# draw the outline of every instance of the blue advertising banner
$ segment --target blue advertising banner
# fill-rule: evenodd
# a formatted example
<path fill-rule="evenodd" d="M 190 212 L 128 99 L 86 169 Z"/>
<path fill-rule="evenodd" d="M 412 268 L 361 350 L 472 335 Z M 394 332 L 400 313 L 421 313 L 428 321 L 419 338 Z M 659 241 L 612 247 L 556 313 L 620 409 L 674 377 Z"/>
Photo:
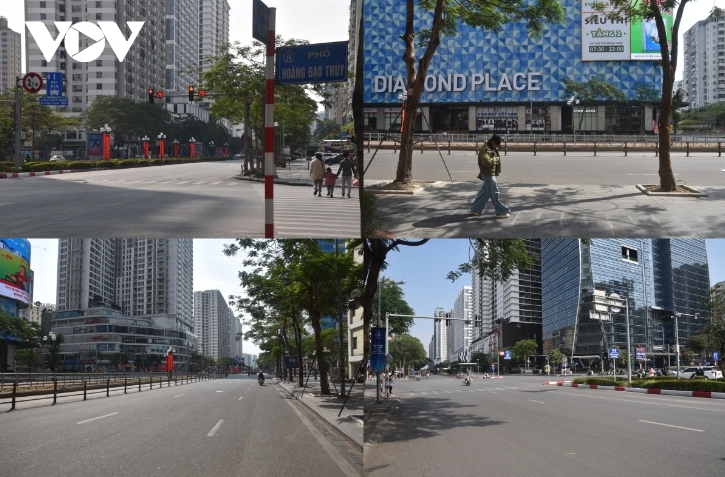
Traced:
<path fill-rule="evenodd" d="M 348 58 L 347 54 L 348 42 L 335 42 L 329 43 L 280 47 L 277 49 L 275 75 L 278 84 L 299 84 L 341 82 L 347 80 L 348 66 Z"/>
<path fill-rule="evenodd" d="M 383 327 L 373 327 L 371 331 L 370 366 L 370 371 L 373 373 L 381 372 L 385 370 L 385 343 L 386 329 Z"/>
<path fill-rule="evenodd" d="M 298 357 L 294 356 L 285 356 L 284 360 L 285 362 L 285 367 L 288 368 L 298 368 L 299 364 Z"/>

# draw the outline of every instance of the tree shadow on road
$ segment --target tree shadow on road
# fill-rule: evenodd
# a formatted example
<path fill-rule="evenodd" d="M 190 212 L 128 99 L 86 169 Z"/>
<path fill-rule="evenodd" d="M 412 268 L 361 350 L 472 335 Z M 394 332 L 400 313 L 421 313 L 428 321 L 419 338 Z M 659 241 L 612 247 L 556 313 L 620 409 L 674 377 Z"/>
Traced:
<path fill-rule="evenodd" d="M 404 403 L 398 404 L 393 416 L 389 421 L 380 442 L 402 442 L 417 439 L 433 437 L 451 429 L 465 427 L 484 427 L 504 424 L 505 422 L 476 414 L 465 412 L 467 408 L 480 408 L 479 405 L 462 404 L 453 400 L 441 398 L 417 397 L 405 398 Z"/>

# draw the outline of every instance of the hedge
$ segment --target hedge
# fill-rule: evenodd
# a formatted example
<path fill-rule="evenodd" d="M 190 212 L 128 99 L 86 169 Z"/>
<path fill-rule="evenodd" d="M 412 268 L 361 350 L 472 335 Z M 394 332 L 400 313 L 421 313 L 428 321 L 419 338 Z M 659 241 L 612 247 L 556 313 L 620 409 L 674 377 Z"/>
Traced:
<path fill-rule="evenodd" d="M 62 161 L 54 162 L 44 161 L 28 162 L 23 164 L 22 168 L 22 172 L 40 172 L 48 170 L 66 170 L 70 169 L 83 170 L 98 168 L 128 168 L 175 164 L 206 162 L 230 160 L 229 158 L 221 157 L 194 157 L 196 158 L 132 159 L 117 159 L 101 161 Z M 0 162 L 0 172 L 14 172 L 14 163 L 8 162 Z"/>
<path fill-rule="evenodd" d="M 725 392 L 725 380 L 722 381 L 708 380 L 702 378 L 694 379 L 681 379 L 678 381 L 676 377 L 659 377 L 643 379 L 633 379 L 632 384 L 629 385 L 626 378 L 617 380 L 602 378 L 577 378 L 572 381 L 578 384 L 608 386 L 622 386 L 638 388 L 695 391 Z"/>

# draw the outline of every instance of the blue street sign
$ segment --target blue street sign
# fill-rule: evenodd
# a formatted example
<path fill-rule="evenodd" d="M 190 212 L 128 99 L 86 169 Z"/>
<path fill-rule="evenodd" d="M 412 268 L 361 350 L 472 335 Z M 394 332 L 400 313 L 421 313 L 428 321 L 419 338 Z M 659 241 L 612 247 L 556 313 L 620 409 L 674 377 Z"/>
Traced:
<path fill-rule="evenodd" d="M 714 361 L 718 361 L 719 360 L 719 356 L 718 352 L 713 352 L 713 359 Z"/>
<path fill-rule="evenodd" d="M 277 48 L 276 63 L 276 81 L 280 84 L 299 84 L 341 82 L 347 80 L 348 66 L 348 58 L 347 54 L 348 42 L 335 42 L 318 44 L 281 47 Z"/>
<path fill-rule="evenodd" d="M 348 132 L 344 131 L 342 131 L 341 134 L 341 138 L 344 139 L 348 138 Z"/>
<path fill-rule="evenodd" d="M 50 72 L 46 74 L 46 95 L 49 97 L 61 97 L 63 94 L 63 86 L 62 84 L 63 76 L 61 72 Z"/>
<path fill-rule="evenodd" d="M 503 360 L 511 360 L 511 354 L 510 350 L 506 350 L 504 356 Z"/>
<path fill-rule="evenodd" d="M 617 359 L 620 358 L 620 350 L 615 348 L 611 348 L 610 350 L 609 348 L 609 358 L 613 359 Z"/>
<path fill-rule="evenodd" d="M 491 366 L 493 371 L 494 369 L 495 371 L 496 365 L 496 364 L 492 364 Z"/>
<path fill-rule="evenodd" d="M 68 106 L 69 101 L 67 97 L 43 97 L 39 98 L 39 105 L 50 106 Z"/>
<path fill-rule="evenodd" d="M 297 368 L 299 367 L 298 362 L 298 358 L 295 356 L 285 356 L 284 359 L 286 368 Z"/>
<path fill-rule="evenodd" d="M 253 38 L 256 39 L 266 45 L 268 44 L 269 24 L 269 8 L 260 0 L 254 0 L 253 5 Z"/>
<path fill-rule="evenodd" d="M 370 370 L 374 373 L 385 371 L 385 343 L 386 329 L 383 327 L 373 327 L 371 331 L 370 366 Z"/>

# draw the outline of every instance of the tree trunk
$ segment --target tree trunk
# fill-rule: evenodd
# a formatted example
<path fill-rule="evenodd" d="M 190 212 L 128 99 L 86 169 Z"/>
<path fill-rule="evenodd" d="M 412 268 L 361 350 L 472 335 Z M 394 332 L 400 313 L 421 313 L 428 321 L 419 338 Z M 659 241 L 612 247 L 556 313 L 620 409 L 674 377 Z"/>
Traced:
<path fill-rule="evenodd" d="M 416 69 L 414 18 L 414 0 L 407 0 L 406 11 L 406 23 L 405 34 L 400 37 L 405 42 L 405 51 L 403 57 L 407 71 L 407 98 L 405 104 L 405 118 L 402 122 L 401 141 L 401 147 L 395 182 L 402 183 L 410 183 L 412 179 L 412 151 L 416 114 L 419 106 L 425 80 L 430 62 L 440 42 L 440 32 L 443 23 L 442 18 L 446 0 L 436 0 L 436 3 L 430 37 L 427 48 Z"/>
<path fill-rule="evenodd" d="M 320 377 L 321 394 L 326 395 L 330 394 L 329 384 L 327 374 L 327 367 L 323 350 L 324 346 L 322 340 L 321 333 L 319 299 L 319 284 L 313 284 L 308 290 L 310 302 L 309 313 L 312 327 L 315 335 L 316 355 Z"/>

